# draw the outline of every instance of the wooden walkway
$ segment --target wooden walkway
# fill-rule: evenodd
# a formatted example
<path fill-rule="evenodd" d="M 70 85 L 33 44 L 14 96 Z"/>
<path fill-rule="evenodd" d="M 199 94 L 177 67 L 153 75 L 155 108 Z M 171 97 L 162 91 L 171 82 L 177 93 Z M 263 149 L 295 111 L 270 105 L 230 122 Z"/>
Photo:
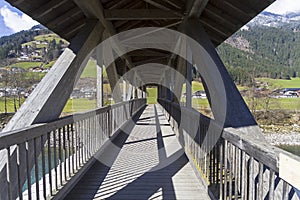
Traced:
<path fill-rule="evenodd" d="M 193 199 L 202 200 L 209 199 L 207 192 L 195 175 L 193 170 L 176 137 L 160 109 L 158 105 L 149 105 L 136 122 L 132 123 L 116 137 L 101 157 L 89 170 L 68 195 L 65 199 L 131 199 L 135 200 L 146 199 Z"/>

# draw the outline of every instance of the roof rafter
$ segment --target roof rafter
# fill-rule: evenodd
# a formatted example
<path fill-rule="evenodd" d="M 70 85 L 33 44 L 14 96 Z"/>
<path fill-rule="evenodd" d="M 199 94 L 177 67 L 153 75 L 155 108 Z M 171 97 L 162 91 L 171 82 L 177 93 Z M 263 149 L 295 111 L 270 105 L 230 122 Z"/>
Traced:
<path fill-rule="evenodd" d="M 181 9 L 184 4 L 183 5 L 182 1 L 178 0 L 161 0 L 169 4 L 178 9 Z"/>
<path fill-rule="evenodd" d="M 193 3 L 193 5 L 188 15 L 188 17 L 192 17 L 199 18 L 209 1 L 210 0 L 195 0 Z"/>
<path fill-rule="evenodd" d="M 182 16 L 183 16 L 182 12 L 179 10 L 173 8 L 168 4 L 165 3 L 160 0 L 142 0 L 145 2 L 149 3 L 149 4 L 154 6 L 158 8 L 163 10 L 172 12 L 177 15 Z"/>
<path fill-rule="evenodd" d="M 221 11 L 215 7 L 209 4 L 206 8 L 205 11 L 206 12 L 211 16 L 214 16 L 219 22 L 224 23 L 228 26 L 232 27 L 234 29 L 241 26 L 242 24 L 239 20 L 233 17 L 228 14 Z"/>
<path fill-rule="evenodd" d="M 119 7 L 120 6 L 128 4 L 128 0 L 118 0 L 117 2 L 110 6 L 109 5 L 109 9 L 115 9 Z"/>
<path fill-rule="evenodd" d="M 52 27 L 62 24 L 70 18 L 71 18 L 82 13 L 81 10 L 76 7 L 75 7 L 71 9 L 62 15 L 47 23 L 46 26 Z"/>
<path fill-rule="evenodd" d="M 117 33 L 111 21 L 106 20 L 103 13 L 104 10 L 103 6 L 99 0 L 81 1 L 83 0 L 74 0 L 74 1 L 82 10 L 87 17 L 90 18 L 98 19 L 102 24 L 105 28 L 108 34 L 111 36 L 115 35 Z M 133 63 L 132 64 L 130 57 L 126 54 L 121 55 L 123 56 L 119 56 L 123 59 L 126 60 L 127 65 L 130 69 L 135 67 L 134 66 Z M 121 48 L 120 51 L 122 51 Z"/>
<path fill-rule="evenodd" d="M 179 16 L 173 13 L 174 12 L 165 11 L 157 9 L 131 9 L 133 10 L 125 9 L 116 9 L 114 10 L 104 10 L 104 18 L 107 20 L 148 20 L 167 19 L 182 19 L 183 17 L 184 16 Z"/>
<path fill-rule="evenodd" d="M 52 0 L 42 6 L 33 13 L 32 17 L 35 18 L 40 18 L 42 17 L 56 8 L 67 2 L 69 0 Z"/>

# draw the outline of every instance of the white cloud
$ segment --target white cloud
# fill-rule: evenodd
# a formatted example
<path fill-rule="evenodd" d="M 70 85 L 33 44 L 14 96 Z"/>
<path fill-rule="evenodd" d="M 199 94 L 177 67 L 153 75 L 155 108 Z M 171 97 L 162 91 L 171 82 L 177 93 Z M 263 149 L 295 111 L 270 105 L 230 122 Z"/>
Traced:
<path fill-rule="evenodd" d="M 291 12 L 300 11 L 300 0 L 276 0 L 273 4 L 266 9 L 266 11 L 278 14 L 285 14 L 289 12 Z"/>
<path fill-rule="evenodd" d="M 17 14 L 19 13 L 11 11 L 6 5 L 1 8 L 0 9 L 0 13 L 3 18 L 4 24 L 14 32 L 18 32 L 22 30 L 27 30 L 34 26 L 35 25 L 40 24 L 34 20 L 27 15 L 25 14 L 19 15 Z"/>

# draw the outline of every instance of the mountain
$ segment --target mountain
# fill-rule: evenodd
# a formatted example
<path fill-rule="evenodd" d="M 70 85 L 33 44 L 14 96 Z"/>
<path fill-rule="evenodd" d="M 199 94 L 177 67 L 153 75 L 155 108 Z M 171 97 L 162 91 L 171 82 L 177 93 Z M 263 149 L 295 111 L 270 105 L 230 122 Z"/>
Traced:
<path fill-rule="evenodd" d="M 293 12 L 287 13 L 282 15 L 264 11 L 257 16 L 246 25 L 246 27 L 260 26 L 279 27 L 288 24 L 299 25 L 300 23 L 300 12 Z"/>
<path fill-rule="evenodd" d="M 300 13 L 288 13 L 285 15 L 280 15 L 267 12 L 263 12 L 244 27 L 229 38 L 222 44 L 217 49 L 223 61 L 228 68 L 232 70 L 243 70 L 243 73 L 246 73 L 257 76 L 261 76 L 275 78 L 285 78 L 294 77 L 300 75 Z"/>

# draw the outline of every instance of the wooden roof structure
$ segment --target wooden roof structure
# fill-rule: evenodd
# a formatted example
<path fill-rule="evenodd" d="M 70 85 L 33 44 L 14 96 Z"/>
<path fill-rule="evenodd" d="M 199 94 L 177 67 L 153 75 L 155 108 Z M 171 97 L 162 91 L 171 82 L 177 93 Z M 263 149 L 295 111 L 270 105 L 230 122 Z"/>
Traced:
<path fill-rule="evenodd" d="M 166 27 L 172 29 L 177 30 L 181 23 L 186 18 L 198 18 L 215 46 L 219 45 L 268 6 L 276 0 L 175 0 L 5 0 L 33 18 L 66 40 L 71 41 L 75 36 L 85 25 L 88 19 L 97 18 L 108 31 L 109 35 L 113 35 L 120 32 L 135 28 L 146 27 Z M 133 64 L 152 59 L 156 56 L 156 59 L 162 59 L 162 64 L 170 56 L 170 52 L 161 52 L 157 50 L 142 51 L 144 52 L 133 52 L 129 56 Z M 95 13 L 90 12 L 91 8 L 97 8 Z M 122 64 L 121 59 L 115 64 Z M 87 1 L 89 1 L 89 7 L 87 7 Z"/>

